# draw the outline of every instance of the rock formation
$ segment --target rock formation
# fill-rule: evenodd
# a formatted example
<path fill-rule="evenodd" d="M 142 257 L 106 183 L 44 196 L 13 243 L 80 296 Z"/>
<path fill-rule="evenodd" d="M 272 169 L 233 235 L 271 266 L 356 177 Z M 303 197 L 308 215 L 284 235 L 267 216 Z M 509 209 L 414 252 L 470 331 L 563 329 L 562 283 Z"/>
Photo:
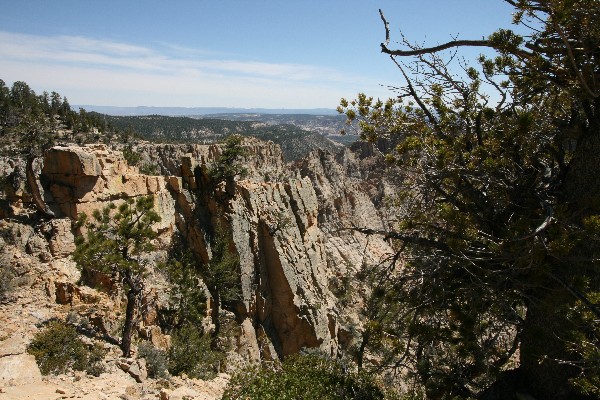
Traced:
<path fill-rule="evenodd" d="M 363 160 L 347 149 L 336 156 L 318 150 L 293 166 L 284 164 L 279 146 L 247 138 L 243 145 L 250 151 L 244 162 L 250 174 L 232 185 L 222 185 L 211 191 L 207 188 L 207 170 L 221 152 L 219 145 L 167 145 L 139 144 L 134 150 L 157 166 L 161 176 L 142 175 L 137 168 L 128 165 L 120 151 L 104 145 L 54 147 L 46 152 L 40 177 L 45 201 L 57 218 L 33 224 L 6 219 L 2 223 L 11 238 L 5 242 L 11 253 L 7 264 L 27 266 L 30 280 L 15 292 L 18 296 L 0 306 L 5 324 L 0 329 L 0 363 L 29 363 L 24 349 L 38 322 L 71 312 L 84 316 L 99 330 L 108 334 L 117 322 L 113 311 L 119 307 L 120 298 L 77 284 L 80 275 L 70 257 L 77 231 L 72 223 L 80 213 L 90 214 L 110 203 L 143 196 L 154 196 L 156 209 L 163 219 L 156 226 L 161 247 L 166 249 L 179 232 L 200 259 L 207 261 L 212 252 L 206 234 L 220 224 L 230 233 L 231 249 L 239 255 L 242 299 L 231 310 L 239 327 L 235 339 L 237 356 L 246 361 L 281 358 L 307 348 L 316 348 L 333 356 L 341 356 L 355 341 L 361 323 L 357 312 L 368 289 L 355 282 L 353 295 L 341 306 L 339 282 L 357 272 L 363 265 L 376 264 L 391 251 L 388 244 L 379 238 L 366 236 L 346 228 L 357 226 L 378 229 L 384 228 L 381 214 L 374 204 L 382 201 L 386 187 L 370 183 L 368 173 L 377 173 L 372 160 Z M 32 365 L 24 376 L 1 376 L 0 386 L 39 382 L 41 378 Z M 165 282 L 157 273 L 145 289 L 156 294 L 150 302 L 158 309 Z M 154 342 L 168 343 L 150 317 L 142 329 Z M 30 314 L 21 324 L 8 323 L 20 308 Z M 10 342 L 15 335 L 23 339 L 18 343 Z M 364 168 L 367 161 L 372 168 Z"/>

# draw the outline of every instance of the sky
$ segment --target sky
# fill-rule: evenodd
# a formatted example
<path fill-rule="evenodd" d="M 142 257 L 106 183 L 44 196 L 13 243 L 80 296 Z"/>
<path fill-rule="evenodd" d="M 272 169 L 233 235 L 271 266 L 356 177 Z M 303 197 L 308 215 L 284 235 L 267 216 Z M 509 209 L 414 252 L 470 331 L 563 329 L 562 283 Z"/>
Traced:
<path fill-rule="evenodd" d="M 385 33 L 378 9 L 382 9 L 389 22 L 392 36 L 391 47 L 400 39 L 400 30 L 409 40 L 428 46 L 443 43 L 455 36 L 466 39 L 479 39 L 502 27 L 511 27 L 511 8 L 502 0 L 263 0 L 108 0 L 96 1 L 74 0 L 0 0 L 0 78 L 10 85 L 16 81 L 26 81 L 36 93 L 55 91 L 68 98 L 70 104 L 122 106 L 286 108 L 336 108 L 341 97 L 350 99 L 360 92 L 383 99 L 394 95 L 388 88 L 402 83 L 399 71 L 388 57 L 379 51 Z M 467 59 L 474 59 L 481 50 L 465 51 Z"/>

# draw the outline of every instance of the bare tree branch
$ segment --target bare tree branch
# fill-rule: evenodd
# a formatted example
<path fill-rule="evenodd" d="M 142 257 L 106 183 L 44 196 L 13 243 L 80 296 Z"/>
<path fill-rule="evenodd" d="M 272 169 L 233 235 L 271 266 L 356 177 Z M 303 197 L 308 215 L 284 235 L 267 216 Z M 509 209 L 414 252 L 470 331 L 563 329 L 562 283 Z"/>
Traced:
<path fill-rule="evenodd" d="M 540 5 L 535 6 L 532 4 L 528 6 L 531 10 L 544 12 L 547 13 L 548 11 L 547 7 L 543 7 Z M 517 9 L 520 7 L 519 2 L 512 0 L 503 0 L 506 2 L 511 5 Z M 539 5 L 539 2 L 535 2 L 538 3 Z"/>
<path fill-rule="evenodd" d="M 412 56 L 428 54 L 434 53 L 445 50 L 455 47 L 463 47 L 467 46 L 472 47 L 484 47 L 493 48 L 489 40 L 454 40 L 437 46 L 425 48 L 410 50 L 391 50 L 387 47 L 386 43 L 382 43 L 381 46 L 382 52 L 390 55 L 399 56 Z"/>
<path fill-rule="evenodd" d="M 596 317 L 600 319 L 600 310 L 597 304 L 592 303 L 586 295 L 575 288 L 551 272 L 547 272 L 547 275 L 564 287 L 569 293 L 577 299 L 581 301 Z"/>
<path fill-rule="evenodd" d="M 351 230 L 359 232 L 368 235 L 382 235 L 386 239 L 393 239 L 400 240 L 406 243 L 416 244 L 432 248 L 449 253 L 453 253 L 449 246 L 442 242 L 417 236 L 404 235 L 400 233 L 374 229 L 357 227 L 353 227 L 349 228 L 343 228 L 339 231 L 346 230 Z"/>
<path fill-rule="evenodd" d="M 400 70 L 404 77 L 406 81 L 408 86 L 408 90 L 410 94 L 419 106 L 426 115 L 428 119 L 433 125 L 436 131 L 442 138 L 446 135 L 440 128 L 437 120 L 431 112 L 423 102 L 418 94 L 414 88 L 411 81 L 402 67 L 393 56 L 389 56 L 392 60 Z"/>
<path fill-rule="evenodd" d="M 383 22 L 386 33 L 386 39 L 384 43 L 386 47 L 389 43 L 390 39 L 390 35 L 389 24 L 384 15 L 381 9 L 379 9 L 380 16 L 382 21 Z"/>
<path fill-rule="evenodd" d="M 413 56 L 433 53 L 454 47 L 467 46 L 492 47 L 488 40 L 456 40 L 437 46 L 428 48 L 408 50 L 407 51 L 399 50 L 390 50 L 388 47 L 390 39 L 390 33 L 389 24 L 381 9 L 379 9 L 380 17 L 384 25 L 386 33 L 386 38 L 385 42 L 381 43 L 382 52 L 394 56 Z"/>

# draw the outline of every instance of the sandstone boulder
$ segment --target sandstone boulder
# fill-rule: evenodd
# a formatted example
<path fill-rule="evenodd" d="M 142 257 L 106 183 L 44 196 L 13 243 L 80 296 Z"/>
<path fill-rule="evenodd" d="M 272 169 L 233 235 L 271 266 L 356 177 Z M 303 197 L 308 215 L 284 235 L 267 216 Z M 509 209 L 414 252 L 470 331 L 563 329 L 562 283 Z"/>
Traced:
<path fill-rule="evenodd" d="M 120 369 L 127 373 L 139 383 L 144 382 L 147 378 L 147 372 L 146 361 L 142 359 L 136 360 L 129 358 L 127 359 L 122 359 L 118 360 L 117 364 Z"/>
<path fill-rule="evenodd" d="M 77 182 L 70 179 L 84 176 L 97 177 L 101 175 L 102 169 L 98 160 L 95 154 L 80 147 L 61 147 L 57 146 L 50 149 L 46 152 L 44 160 L 43 174 L 53 176 L 57 180 L 63 181 L 68 184 L 74 184 Z"/>
<path fill-rule="evenodd" d="M 41 382 L 42 376 L 40 371 L 36 363 L 34 356 L 27 354 L 19 354 L 2 357 L 0 359 L 0 386 L 17 386 Z"/>

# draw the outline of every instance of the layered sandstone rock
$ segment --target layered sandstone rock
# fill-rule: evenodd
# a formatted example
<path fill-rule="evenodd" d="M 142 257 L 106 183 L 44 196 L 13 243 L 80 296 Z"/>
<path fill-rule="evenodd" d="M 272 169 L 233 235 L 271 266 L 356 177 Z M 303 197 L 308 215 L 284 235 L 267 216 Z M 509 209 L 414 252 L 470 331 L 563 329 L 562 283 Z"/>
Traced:
<path fill-rule="evenodd" d="M 318 150 L 293 166 L 285 165 L 278 145 L 247 139 L 243 144 L 250 151 L 244 162 L 250 174 L 231 186 L 207 187 L 207 172 L 222 150 L 218 145 L 170 145 L 140 144 L 134 148 L 148 162 L 159 166 L 162 175 L 146 175 L 126 163 L 121 152 L 105 145 L 54 147 L 46 153 L 40 178 L 46 201 L 58 218 L 32 226 L 25 224 L 11 224 L 14 250 L 14 266 L 38 265 L 23 284 L 35 292 L 35 302 L 22 298 L 33 310 L 47 307 L 48 313 L 38 315 L 41 320 L 71 312 L 86 320 L 97 332 L 108 335 L 117 325 L 116 311 L 122 304 L 118 292 L 104 293 L 79 285 L 80 274 L 69 257 L 74 248 L 75 227 L 73 223 L 79 213 L 89 214 L 107 205 L 143 196 L 154 196 L 156 210 L 163 220 L 154 227 L 160 235 L 157 244 L 166 249 L 176 233 L 181 234 L 200 259 L 207 261 L 212 253 L 208 236 L 219 224 L 230 234 L 231 250 L 239 255 L 242 299 L 230 310 L 239 327 L 234 341 L 240 361 L 282 358 L 305 348 L 318 348 L 333 356 L 339 356 L 355 343 L 362 323 L 359 312 L 369 288 L 352 280 L 352 293 L 342 291 L 340 282 L 352 278 L 364 265 L 376 265 L 390 253 L 390 247 L 380 238 L 357 233 L 352 227 L 386 229 L 378 207 L 386 193 L 386 188 L 369 177 L 381 166 L 371 159 L 361 159 L 347 149 L 336 156 Z M 157 313 L 165 296 L 166 283 L 157 272 L 148 281 L 140 336 L 163 348 L 169 347 L 169 339 L 157 325 Z M 13 333 L 25 332 L 28 341 L 32 334 L 26 321 L 14 327 Z M 17 312 L 16 304 L 2 310 L 9 314 Z M 23 349 L 17 354 L 26 362 Z"/>
<path fill-rule="evenodd" d="M 337 157 L 319 150 L 299 163 L 294 170 L 287 170 L 282 161 L 281 151 L 273 144 L 248 139 L 244 144 L 249 152 L 246 162 L 250 175 L 237 182 L 235 188 L 225 188 L 221 198 L 216 191 L 213 197 L 205 198 L 206 171 L 221 152 L 218 145 L 140 145 L 135 149 L 171 176 L 151 176 L 140 174 L 137 168 L 128 166 L 120 153 L 102 145 L 79 147 L 56 147 L 47 152 L 41 179 L 52 196 L 48 196 L 49 205 L 66 216 L 74 218 L 81 212 L 89 213 L 113 201 L 150 195 L 155 197 L 157 210 L 163 219 L 155 228 L 163 233 L 163 243 L 169 243 L 169 236 L 177 231 L 182 232 L 192 249 L 205 261 L 209 259 L 211 251 L 205 234 L 215 222 L 217 212 L 226 213 L 218 218 L 232 233 L 231 239 L 241 263 L 242 306 L 234 311 L 242 326 L 239 342 L 240 352 L 250 360 L 293 354 L 304 347 L 318 347 L 334 356 L 341 350 L 338 335 L 348 331 L 341 320 L 349 321 L 348 312 L 338 307 L 336 295 L 330 290 L 331 282 L 341 277 L 354 274 L 365 263 L 376 263 L 390 250 L 386 243 L 345 229 L 353 227 L 384 228 L 362 176 L 356 176 L 360 169 L 359 160 L 347 151 Z M 61 302 L 71 302 L 71 295 L 59 284 Z M 56 247 L 70 250 L 67 244 L 56 246 L 58 239 L 53 239 L 52 253 L 57 253 Z M 64 226 L 53 227 L 57 237 L 64 237 Z M 200 223 L 197 219 L 199 214 L 209 215 L 208 219 Z"/>
<path fill-rule="evenodd" d="M 310 181 L 306 178 L 277 183 L 260 183 L 245 181 L 238 184 L 238 195 L 233 202 L 231 220 L 233 239 L 240 257 L 243 295 L 246 315 L 260 334 L 264 333 L 277 353 L 282 356 L 295 353 L 304 347 L 330 347 L 327 310 L 332 308 L 331 301 L 323 291 L 326 265 L 322 233 L 316 224 L 318 211 L 317 200 Z"/>

